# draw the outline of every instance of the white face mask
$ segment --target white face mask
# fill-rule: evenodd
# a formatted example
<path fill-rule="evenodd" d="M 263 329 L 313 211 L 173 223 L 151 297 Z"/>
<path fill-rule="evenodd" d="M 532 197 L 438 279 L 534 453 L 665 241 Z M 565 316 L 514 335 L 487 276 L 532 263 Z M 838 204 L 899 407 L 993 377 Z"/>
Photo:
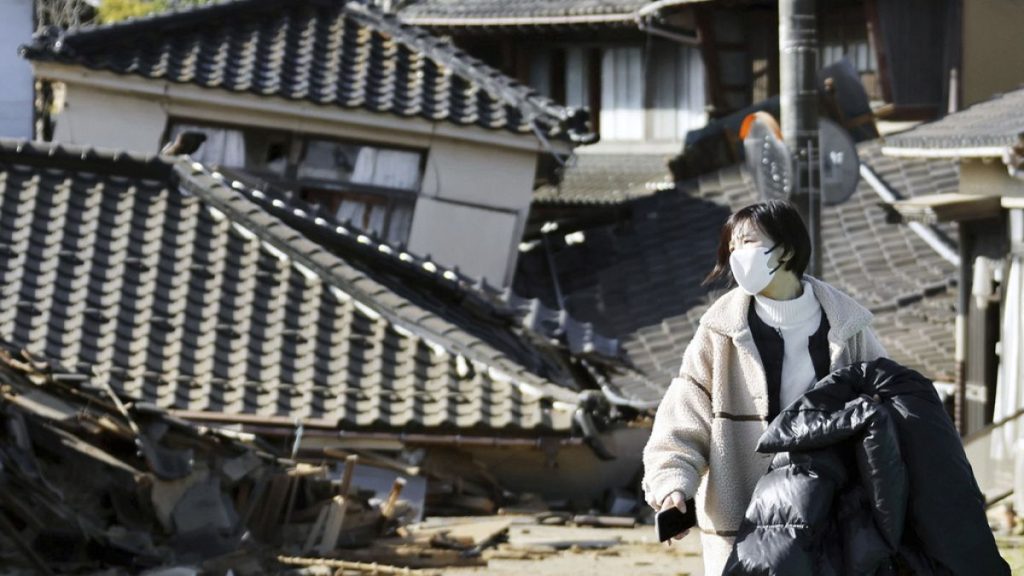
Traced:
<path fill-rule="evenodd" d="M 773 268 L 769 267 L 770 255 L 775 247 L 767 249 L 762 246 L 734 249 L 730 256 L 730 267 L 735 278 L 741 289 L 749 295 L 754 295 L 759 293 L 767 287 L 781 264 Z"/>

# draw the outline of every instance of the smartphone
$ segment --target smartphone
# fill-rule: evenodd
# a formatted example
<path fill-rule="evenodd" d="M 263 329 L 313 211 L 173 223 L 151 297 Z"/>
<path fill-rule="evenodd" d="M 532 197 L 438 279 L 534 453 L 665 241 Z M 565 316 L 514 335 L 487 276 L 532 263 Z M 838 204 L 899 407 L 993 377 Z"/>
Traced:
<path fill-rule="evenodd" d="M 664 542 L 685 531 L 696 526 L 696 517 L 694 501 L 692 499 L 686 501 L 686 507 L 687 511 L 684 513 L 674 506 L 670 507 L 658 512 L 655 519 L 656 526 L 659 542 Z"/>

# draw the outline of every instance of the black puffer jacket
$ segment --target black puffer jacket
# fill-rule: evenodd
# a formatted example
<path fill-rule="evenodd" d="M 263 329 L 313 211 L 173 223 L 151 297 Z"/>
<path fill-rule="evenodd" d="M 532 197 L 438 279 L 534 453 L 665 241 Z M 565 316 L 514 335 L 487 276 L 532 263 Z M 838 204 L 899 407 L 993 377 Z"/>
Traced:
<path fill-rule="evenodd" d="M 887 575 L 891 574 L 996 576 L 1011 574 L 1008 565 L 1001 558 L 984 514 L 984 501 L 958 436 L 929 379 L 886 358 L 836 370 L 778 416 L 760 439 L 758 452 L 777 453 L 768 472 L 759 480 L 726 568 L 725 575 Z"/>

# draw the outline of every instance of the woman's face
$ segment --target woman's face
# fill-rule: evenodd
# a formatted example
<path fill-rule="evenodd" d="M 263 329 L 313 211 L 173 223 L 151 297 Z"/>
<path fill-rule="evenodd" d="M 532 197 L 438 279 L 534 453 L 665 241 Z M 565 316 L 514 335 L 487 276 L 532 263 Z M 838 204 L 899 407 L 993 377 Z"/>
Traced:
<path fill-rule="evenodd" d="M 749 221 L 745 221 L 736 226 L 732 233 L 729 246 L 730 252 L 742 248 L 758 247 L 767 250 L 773 248 L 776 243 L 755 224 Z M 783 250 L 777 249 L 769 253 L 768 268 L 776 271 L 770 283 L 761 293 L 766 294 L 774 294 L 779 286 L 796 279 L 795 275 L 780 265 L 780 260 L 788 260 L 790 254 L 783 254 Z"/>
<path fill-rule="evenodd" d="M 729 247 L 730 253 L 736 249 L 748 247 L 758 247 L 771 248 L 774 243 L 769 237 L 754 224 L 749 221 L 743 221 L 732 232 Z M 773 253 L 773 257 L 777 259 L 777 256 Z M 772 263 L 773 267 L 777 262 Z"/>

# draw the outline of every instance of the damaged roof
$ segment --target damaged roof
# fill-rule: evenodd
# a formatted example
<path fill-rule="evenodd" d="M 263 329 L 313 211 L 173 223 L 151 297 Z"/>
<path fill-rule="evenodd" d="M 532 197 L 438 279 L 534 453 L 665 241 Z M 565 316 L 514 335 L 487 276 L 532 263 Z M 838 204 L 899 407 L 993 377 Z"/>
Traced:
<path fill-rule="evenodd" d="M 600 225 L 571 235 L 564 225 L 547 239 L 559 289 L 572 316 L 593 323 L 600 332 L 620 339 L 625 355 L 641 374 L 607 374 L 610 390 L 637 403 L 656 403 L 679 368 L 679 362 L 702 314 L 721 291 L 699 285 L 713 266 L 720 228 L 732 212 L 759 199 L 754 183 L 742 166 L 733 166 L 681 184 L 679 188 L 629 202 L 632 217 L 610 225 Z M 874 325 L 894 359 L 940 381 L 954 381 L 952 317 L 954 302 L 952 293 L 957 267 L 908 227 L 887 223 L 887 210 L 877 192 L 862 179 L 853 198 L 843 205 L 824 208 L 825 278 L 875 313 Z M 861 158 L 891 191 L 905 196 L 953 190 L 958 186 L 958 166 L 952 161 L 883 158 L 875 142 L 860 145 Z M 551 302 L 558 300 L 543 241 L 520 254 L 515 284 L 517 291 Z M 955 243 L 941 230 L 933 230 L 943 243 Z"/>
<path fill-rule="evenodd" d="M 469 1 L 451 0 L 413 0 L 404 3 L 397 10 L 402 19 L 408 22 L 428 26 L 499 26 L 531 24 L 614 23 L 633 23 L 636 11 L 648 4 L 651 0 L 473 0 Z"/>
<path fill-rule="evenodd" d="M 156 80 L 351 109 L 357 108 L 380 113 L 580 142 L 589 142 L 595 138 L 587 126 L 587 111 L 565 108 L 423 30 L 406 24 L 365 2 L 316 0 L 238 0 L 208 4 L 108 25 L 60 31 L 52 28 L 39 33 L 21 52 L 31 60 L 54 62 Z"/>
<path fill-rule="evenodd" d="M 357 230 L 338 220 L 336 212 L 316 203 L 308 202 L 292 191 L 284 190 L 240 170 L 223 169 L 233 180 L 233 188 L 314 242 L 326 248 L 367 273 L 399 295 L 441 315 L 481 338 L 494 343 L 536 373 L 545 374 L 558 383 L 570 387 L 576 385 L 569 374 L 554 374 L 538 353 L 540 348 L 557 351 L 576 357 L 591 357 L 605 363 L 618 363 L 619 341 L 596 332 L 592 324 L 578 321 L 564 310 L 548 307 L 540 299 L 523 297 L 508 287 L 493 286 L 486 279 L 469 276 L 459 270 L 405 250 L 404 246 L 390 243 L 371 232 Z"/>
<path fill-rule="evenodd" d="M 516 360 L 517 351 L 485 339 L 397 293 L 362 269 L 315 243 L 252 200 L 250 192 L 191 162 L 25 142 L 0 142 L 0 338 L 113 386 L 120 392 L 170 410 L 289 425 L 302 418 L 307 425 L 355 430 L 484 432 L 507 434 L 570 431 L 578 394 L 565 387 L 567 366 L 556 354 L 529 347 L 528 352 L 548 375 L 539 375 Z"/>
<path fill-rule="evenodd" d="M 628 200 L 651 195 L 658 191 L 674 186 L 668 166 L 669 156 L 661 154 L 619 154 L 577 153 L 570 164 L 565 167 L 559 183 L 543 185 L 534 192 L 533 202 L 542 204 L 579 205 L 617 204 Z"/>
<path fill-rule="evenodd" d="M 1019 145 L 1024 135 L 1024 87 L 1014 91 L 999 95 L 938 120 L 886 138 L 884 152 L 896 156 L 967 157 L 1000 157 L 1012 147 Z"/>

